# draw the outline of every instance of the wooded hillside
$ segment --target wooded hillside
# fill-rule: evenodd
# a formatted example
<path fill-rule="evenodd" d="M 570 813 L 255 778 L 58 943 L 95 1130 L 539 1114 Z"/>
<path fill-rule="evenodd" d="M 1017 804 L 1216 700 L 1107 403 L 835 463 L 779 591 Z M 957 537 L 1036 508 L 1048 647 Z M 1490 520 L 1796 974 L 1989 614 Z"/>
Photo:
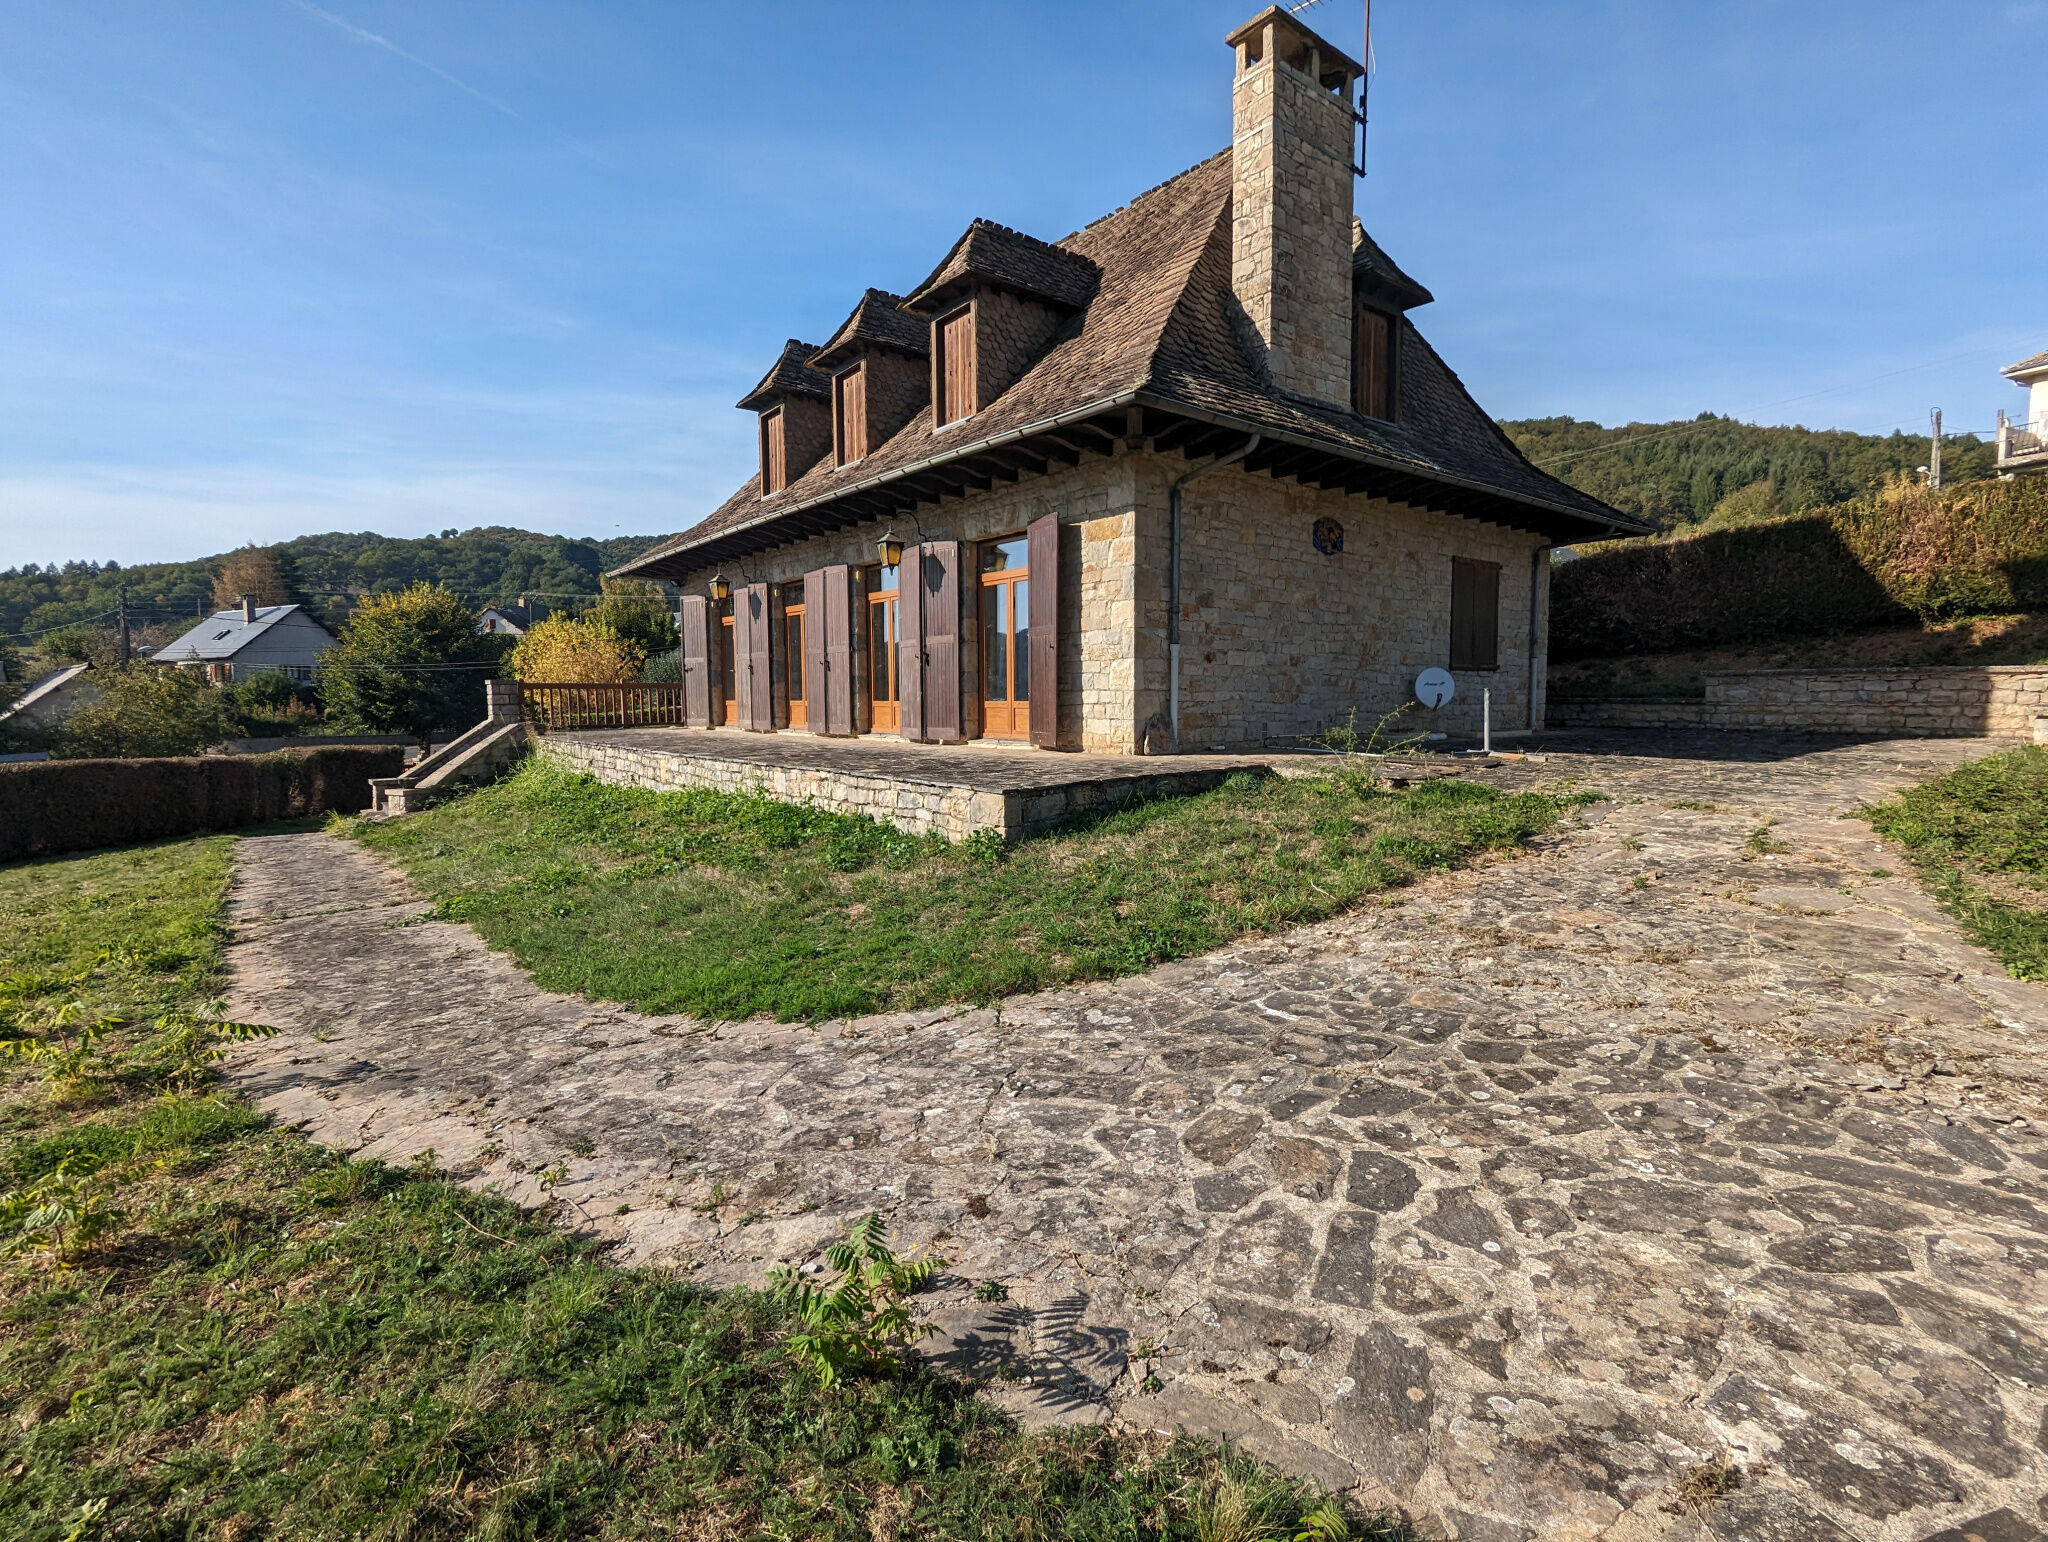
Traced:
<path fill-rule="evenodd" d="M 1761 427 L 1710 414 L 1686 422 L 1629 424 L 1612 428 L 1567 417 L 1506 421 L 1500 427 L 1540 469 L 1664 530 L 1690 524 L 1740 525 L 1844 502 L 1873 493 L 1889 480 L 1929 463 L 1930 438 L 1897 433 L 1881 436 L 1799 427 Z M 1996 448 L 1972 436 L 1944 437 L 1944 474 L 1950 484 L 1990 477 Z"/>
<path fill-rule="evenodd" d="M 397 593 L 417 581 L 449 585 L 473 605 L 513 601 L 522 593 L 548 594 L 566 603 L 571 596 L 597 597 L 599 575 L 649 548 L 660 536 L 584 540 L 492 526 L 420 540 L 340 532 L 300 537 L 270 549 L 290 560 L 306 602 L 331 626 L 341 622 L 361 595 Z M 224 553 L 188 562 L 127 566 L 81 561 L 0 571 L 0 634 L 36 633 L 77 622 L 103 620 L 114 610 L 119 590 L 125 586 L 134 622 L 173 624 L 207 613 L 214 580 L 230 554 Z"/>

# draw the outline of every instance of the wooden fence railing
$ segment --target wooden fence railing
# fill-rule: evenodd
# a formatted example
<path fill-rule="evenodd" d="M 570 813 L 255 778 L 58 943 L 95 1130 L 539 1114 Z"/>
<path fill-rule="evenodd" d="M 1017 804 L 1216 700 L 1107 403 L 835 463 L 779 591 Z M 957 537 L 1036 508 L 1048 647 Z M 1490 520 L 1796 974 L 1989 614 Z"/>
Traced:
<path fill-rule="evenodd" d="M 685 723 L 684 688 L 683 683 L 567 683 L 519 682 L 520 717 L 541 730 L 674 725 Z"/>

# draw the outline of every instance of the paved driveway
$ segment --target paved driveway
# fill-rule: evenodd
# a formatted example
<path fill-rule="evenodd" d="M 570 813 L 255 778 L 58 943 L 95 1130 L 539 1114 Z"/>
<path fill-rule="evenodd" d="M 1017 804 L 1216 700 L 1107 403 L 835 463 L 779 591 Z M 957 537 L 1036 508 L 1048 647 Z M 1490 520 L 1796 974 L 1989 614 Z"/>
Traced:
<path fill-rule="evenodd" d="M 712 1283 L 753 1282 L 775 1260 L 803 1258 L 870 1206 L 955 1263 L 933 1303 L 947 1358 L 1031 1418 L 1122 1419 L 1218 1434 L 1462 1538 L 1874 1542 L 2037 1540 L 2048 1454 L 2048 1146 L 2040 1139 L 2048 992 L 2009 980 L 1922 897 L 1847 809 L 1986 750 L 1983 744 L 1692 742 L 1631 737 L 1484 774 L 1513 785 L 1575 777 L 1614 799 L 1524 858 L 1426 883 L 1346 918 L 1115 983 L 963 1010 L 806 1026 L 655 1019 L 539 991 L 463 926 L 427 921 L 400 881 L 356 847 L 320 834 L 243 840 L 234 902 L 236 1010 L 288 1032 L 237 1057 L 236 1074 L 278 1115 L 328 1142 L 403 1160 L 427 1146 L 463 1177 L 538 1203 L 541 1169 L 564 1168 L 557 1200 L 631 1259 L 675 1264 Z M 1687 1471 L 1724 1453 L 1763 1472 L 1700 1520 L 1677 1503 Z M 977 1306 L 968 1281 L 1008 1281 L 1008 1304 Z"/>

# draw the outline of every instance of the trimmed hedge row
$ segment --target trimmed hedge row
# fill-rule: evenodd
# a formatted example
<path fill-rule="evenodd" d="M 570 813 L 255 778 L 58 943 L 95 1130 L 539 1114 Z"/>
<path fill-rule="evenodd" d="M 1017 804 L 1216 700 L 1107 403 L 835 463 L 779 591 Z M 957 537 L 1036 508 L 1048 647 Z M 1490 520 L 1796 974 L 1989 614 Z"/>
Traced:
<path fill-rule="evenodd" d="M 355 746 L 283 751 L 267 755 L 48 761 L 0 764 L 0 861 L 176 837 L 334 811 L 356 813 L 370 806 L 370 779 L 399 776 L 403 768 L 403 746 Z"/>
<path fill-rule="evenodd" d="M 1603 544 L 1553 571 L 1551 646 L 1553 658 L 1609 657 L 1834 634 L 1890 624 L 2048 608 L 2048 480 L 1972 483 L 1941 491 L 1898 485 L 1864 499 L 1793 518 L 1669 538 Z"/>

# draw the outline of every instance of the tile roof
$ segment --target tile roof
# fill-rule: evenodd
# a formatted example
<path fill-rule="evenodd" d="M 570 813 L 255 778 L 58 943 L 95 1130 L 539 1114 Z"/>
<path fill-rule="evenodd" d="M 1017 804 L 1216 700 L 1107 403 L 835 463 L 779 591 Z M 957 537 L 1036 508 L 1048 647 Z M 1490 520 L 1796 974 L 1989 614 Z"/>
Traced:
<path fill-rule="evenodd" d="M 2006 367 L 2000 372 L 2009 377 L 2014 377 L 2048 370 L 2048 350 Z"/>
<path fill-rule="evenodd" d="M 1076 311 L 1088 305 L 1096 292 L 1099 270 L 1094 262 L 1063 244 L 1055 245 L 979 218 L 972 223 L 939 267 L 902 302 L 908 310 L 925 309 L 942 302 L 948 293 L 964 281 L 975 278 L 1041 298 Z"/>
<path fill-rule="evenodd" d="M 1360 462 L 1518 504 L 1553 522 L 1561 516 L 1584 534 L 1638 532 L 1637 522 L 1536 469 L 1520 454 L 1421 336 L 1404 322 L 1399 423 L 1370 420 L 1338 407 L 1281 396 L 1273 390 L 1232 327 L 1231 234 L 1232 156 L 1226 149 L 1048 249 L 1083 260 L 1100 276 L 1092 301 L 1067 323 L 1038 362 L 986 409 L 937 433 L 929 406 L 861 461 L 838 468 L 829 452 L 766 498 L 756 475 L 696 526 L 652 548 L 619 573 L 671 577 L 691 571 L 682 554 L 715 539 L 762 527 L 761 544 L 784 516 L 887 483 L 917 468 L 963 458 L 990 443 L 1128 404 L 1151 406 L 1357 458 Z M 958 264 L 966 237 L 933 280 Z"/>
<path fill-rule="evenodd" d="M 865 345 L 881 346 L 916 356 L 927 356 L 930 349 L 930 323 L 901 309 L 903 298 L 878 289 L 869 288 L 847 319 L 823 348 L 807 362 L 815 369 L 829 371 L 848 360 Z"/>
<path fill-rule="evenodd" d="M 1353 219 L 1353 275 L 1380 288 L 1404 310 L 1432 303 L 1435 297 L 1425 287 L 1405 273 L 1373 240 L 1358 219 Z"/>
<path fill-rule="evenodd" d="M 790 338 L 775 364 L 757 385 L 735 405 L 744 410 L 756 410 L 771 404 L 776 398 L 793 395 L 829 399 L 831 393 L 830 378 L 810 366 L 809 361 L 818 351 L 818 346 Z"/>
<path fill-rule="evenodd" d="M 298 608 L 297 604 L 257 607 L 254 622 L 245 622 L 241 608 L 216 613 L 152 655 L 152 661 L 159 663 L 214 662 L 231 659 L 238 651 Z"/>

